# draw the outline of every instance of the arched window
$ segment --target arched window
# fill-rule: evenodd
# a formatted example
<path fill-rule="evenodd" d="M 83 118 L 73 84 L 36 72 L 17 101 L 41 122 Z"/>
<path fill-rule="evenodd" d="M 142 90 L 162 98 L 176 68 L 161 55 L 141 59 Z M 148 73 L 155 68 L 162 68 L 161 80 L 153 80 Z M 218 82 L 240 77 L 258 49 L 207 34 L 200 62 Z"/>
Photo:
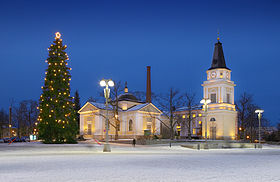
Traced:
<path fill-rule="evenodd" d="M 212 121 L 212 122 L 217 120 L 215 118 L 211 118 L 210 121 Z"/>
<path fill-rule="evenodd" d="M 131 131 L 133 130 L 133 122 L 130 118 L 129 123 L 129 128 L 128 126 L 130 132 Z"/>

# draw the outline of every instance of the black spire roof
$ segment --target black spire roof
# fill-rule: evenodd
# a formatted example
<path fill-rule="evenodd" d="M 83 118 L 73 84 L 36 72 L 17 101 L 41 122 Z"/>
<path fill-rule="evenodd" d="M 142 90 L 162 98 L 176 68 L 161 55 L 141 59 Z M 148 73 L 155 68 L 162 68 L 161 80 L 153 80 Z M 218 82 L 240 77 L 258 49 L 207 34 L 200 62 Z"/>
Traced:
<path fill-rule="evenodd" d="M 230 69 L 226 67 L 226 65 L 223 51 L 222 44 L 219 40 L 219 38 L 217 43 L 215 43 L 215 45 L 213 57 L 211 68 L 209 68 L 209 70 L 219 68 L 223 68 L 227 69 L 231 70 Z"/>

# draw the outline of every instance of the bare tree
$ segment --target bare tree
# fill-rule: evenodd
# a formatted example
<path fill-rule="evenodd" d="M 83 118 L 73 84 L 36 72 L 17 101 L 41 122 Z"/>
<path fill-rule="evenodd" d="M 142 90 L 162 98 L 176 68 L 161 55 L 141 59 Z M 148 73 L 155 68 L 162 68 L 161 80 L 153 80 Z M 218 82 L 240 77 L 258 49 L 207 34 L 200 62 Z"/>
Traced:
<path fill-rule="evenodd" d="M 245 120 L 248 114 L 248 111 L 251 104 L 252 106 L 252 100 L 253 102 L 252 95 L 245 92 L 240 96 L 240 97 L 236 104 L 238 112 L 238 127 L 239 125 L 238 134 L 240 139 L 244 139 L 246 138 L 245 131 L 245 126 L 246 120 Z"/>
<path fill-rule="evenodd" d="M 257 139 L 259 123 L 257 115 L 255 112 L 256 109 L 260 109 L 261 108 L 257 105 L 253 103 L 253 97 L 252 95 L 245 92 L 241 95 L 239 100 L 237 101 L 238 119 L 238 127 L 239 139 L 248 139 L 252 142 L 254 142 L 256 138 Z M 262 116 L 261 125 L 262 126 L 268 126 L 269 122 L 266 118 Z"/>
<path fill-rule="evenodd" d="M 188 134 L 188 139 L 191 139 L 191 125 L 194 119 L 196 119 L 192 116 L 192 112 L 194 108 L 195 104 L 195 94 L 193 93 L 186 93 L 185 95 L 186 99 L 187 113 L 188 113 L 187 116 L 187 120 L 186 118 L 187 124 L 186 122 L 187 126 Z"/>
<path fill-rule="evenodd" d="M 157 104 L 163 112 L 162 116 L 166 118 L 168 122 L 166 123 L 164 119 L 160 119 L 160 122 L 169 129 L 169 131 L 170 139 L 173 140 L 174 138 L 174 128 L 180 121 L 181 117 L 180 117 L 174 113 L 176 109 L 182 107 L 183 103 L 183 95 L 180 94 L 179 91 L 173 88 L 170 88 L 168 93 L 166 94 L 159 95 L 156 100 Z"/>
<path fill-rule="evenodd" d="M 119 95 L 122 90 L 123 90 L 122 86 L 121 81 L 115 81 L 115 83 L 111 93 L 112 94 L 112 98 L 116 98 L 112 100 L 108 103 L 113 107 L 114 116 L 113 119 L 110 120 L 113 121 L 108 123 L 115 128 L 115 140 L 118 140 L 118 132 L 120 129 L 120 123 L 121 123 L 118 111 L 119 111 Z"/>
<path fill-rule="evenodd" d="M 140 101 L 143 102 L 147 101 L 146 100 L 146 93 L 143 91 L 135 91 L 131 93 Z"/>
<path fill-rule="evenodd" d="M 18 136 L 26 136 L 31 134 L 34 127 L 34 123 L 36 122 L 38 116 L 38 112 L 37 108 L 38 104 L 36 101 L 32 100 L 24 100 L 19 103 L 19 105 L 14 107 L 15 113 L 15 119 L 18 124 Z"/>
<path fill-rule="evenodd" d="M 1 109 L 0 112 L 0 138 L 2 138 L 4 133 L 4 128 L 7 128 L 8 125 L 9 117 L 8 113 L 3 109 Z"/>
<path fill-rule="evenodd" d="M 247 114 L 245 118 L 245 122 L 246 121 L 244 124 L 245 128 L 245 133 L 247 137 L 248 135 L 250 140 L 252 143 L 256 139 L 258 126 L 258 120 L 257 116 L 255 112 L 255 110 L 259 108 L 259 107 L 253 104 L 249 104 L 247 110 Z"/>

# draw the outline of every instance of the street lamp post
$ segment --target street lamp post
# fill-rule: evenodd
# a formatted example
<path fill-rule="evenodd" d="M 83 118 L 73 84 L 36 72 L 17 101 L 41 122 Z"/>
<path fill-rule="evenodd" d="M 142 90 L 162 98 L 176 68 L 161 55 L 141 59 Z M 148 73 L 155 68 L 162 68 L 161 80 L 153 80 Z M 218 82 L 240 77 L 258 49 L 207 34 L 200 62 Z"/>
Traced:
<path fill-rule="evenodd" d="M 10 105 L 9 110 L 9 136 L 11 139 L 11 131 L 12 123 L 11 125 L 12 121 L 12 108 Z"/>
<path fill-rule="evenodd" d="M 105 142 L 103 150 L 103 152 L 111 152 L 111 147 L 110 149 L 109 140 L 108 142 L 109 138 L 108 134 L 109 126 L 108 105 L 108 101 L 110 94 L 110 88 L 108 87 L 112 87 L 114 86 L 114 82 L 110 79 L 103 79 L 100 81 L 100 85 L 101 87 L 105 87 L 104 90 L 104 96 L 106 101 L 105 106 L 106 104 L 106 123 L 105 121 L 106 129 L 106 135 Z"/>
<path fill-rule="evenodd" d="M 260 132 L 261 128 L 260 130 L 261 124 L 261 116 L 264 111 L 265 110 L 257 109 L 259 110 L 255 110 L 255 114 L 256 112 L 258 114 L 259 124 L 259 145 L 260 147 L 260 142 L 261 136 Z"/>
<path fill-rule="evenodd" d="M 211 103 L 211 100 L 206 98 L 204 98 L 199 102 L 204 105 L 204 109 L 205 121 L 205 140 L 207 143 L 207 116 L 206 118 L 207 112 L 208 104 Z"/>

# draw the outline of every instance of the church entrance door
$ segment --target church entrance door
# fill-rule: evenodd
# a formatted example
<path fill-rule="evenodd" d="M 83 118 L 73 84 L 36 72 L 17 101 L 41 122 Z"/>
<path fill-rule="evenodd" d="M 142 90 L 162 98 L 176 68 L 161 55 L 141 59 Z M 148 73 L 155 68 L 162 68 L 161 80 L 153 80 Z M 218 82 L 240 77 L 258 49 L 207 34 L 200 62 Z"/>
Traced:
<path fill-rule="evenodd" d="M 88 130 L 87 134 L 90 135 L 92 135 L 92 124 L 88 124 Z"/>
<path fill-rule="evenodd" d="M 216 140 L 216 127 L 210 127 L 210 137 L 212 140 Z"/>

